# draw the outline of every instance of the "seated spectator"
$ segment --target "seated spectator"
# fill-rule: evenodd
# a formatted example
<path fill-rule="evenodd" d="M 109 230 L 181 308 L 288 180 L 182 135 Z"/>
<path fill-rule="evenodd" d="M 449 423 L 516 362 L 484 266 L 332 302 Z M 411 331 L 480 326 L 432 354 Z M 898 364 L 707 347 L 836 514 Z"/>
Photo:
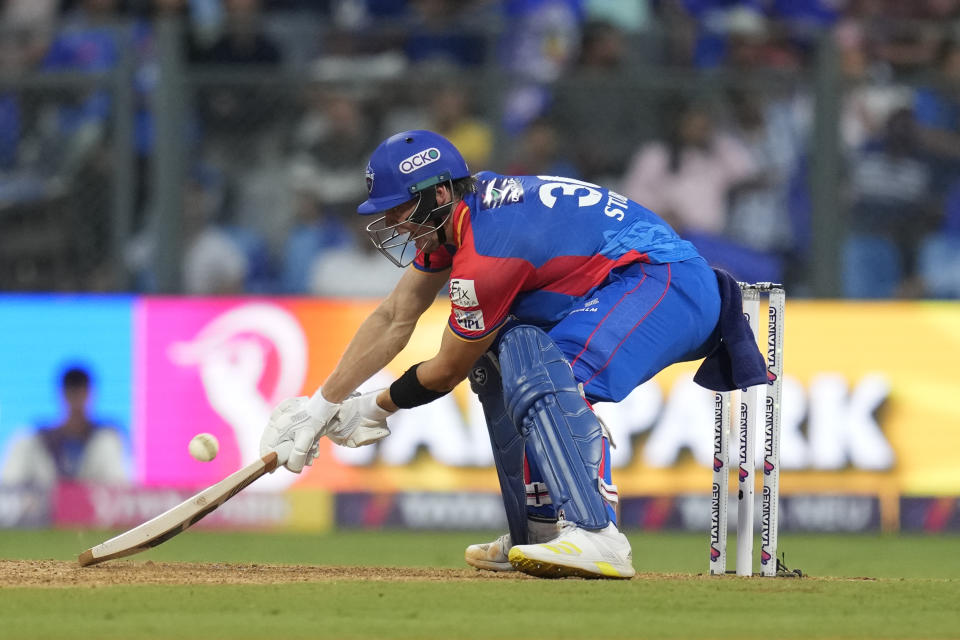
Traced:
<path fill-rule="evenodd" d="M 274 113 L 274 126 L 253 145 L 245 135 L 233 136 L 238 143 L 256 147 L 256 151 L 245 167 L 235 167 L 232 184 L 236 205 L 231 212 L 236 225 L 255 233 L 265 240 L 275 263 L 280 267 L 283 248 L 295 223 L 297 205 L 289 183 L 291 172 L 308 172 L 319 182 L 315 192 L 323 196 L 323 208 L 339 214 L 347 210 L 353 211 L 366 195 L 364 176 L 366 155 L 375 144 L 378 132 L 365 103 L 350 90 L 326 83 L 309 81 L 298 91 L 290 117 Z"/>
<path fill-rule="evenodd" d="M 683 0 L 660 0 L 654 3 L 658 23 L 660 27 L 661 51 L 659 59 L 667 67 L 676 67 L 689 68 L 695 66 L 700 27 L 697 19 L 685 8 Z"/>
<path fill-rule="evenodd" d="M 742 44 L 750 46 L 763 44 L 767 34 L 767 23 L 758 0 L 675 0 L 664 2 L 663 12 L 668 23 L 679 33 L 684 34 L 683 39 L 669 46 L 677 50 L 670 54 L 680 62 L 686 62 L 700 68 L 712 68 L 720 66 L 730 59 L 730 49 Z M 681 51 L 681 46 L 689 47 L 689 52 Z M 667 37 L 675 40 L 679 37 L 674 34 Z"/>
<path fill-rule="evenodd" d="M 183 292 L 194 295 L 234 295 L 249 291 L 262 292 L 271 289 L 272 267 L 266 242 L 255 230 L 235 224 L 226 181 L 220 172 L 207 166 L 199 166 L 189 177 L 183 191 L 182 260 Z M 154 219 L 135 236 L 126 250 L 125 260 L 134 280 L 136 290 L 147 292 L 156 290 L 155 268 L 156 264 L 155 228 L 158 220 Z"/>
<path fill-rule="evenodd" d="M 933 193 L 935 167 L 933 160 L 921 147 L 913 112 L 903 108 L 891 115 L 884 136 L 867 144 L 855 157 L 850 168 L 850 188 L 852 199 L 849 234 L 844 244 L 843 263 L 844 292 L 847 297 L 865 298 L 914 297 L 921 292 L 916 272 L 917 254 L 920 242 L 934 227 L 938 213 Z"/>
<path fill-rule="evenodd" d="M 581 45 L 581 27 L 583 20 L 582 3 L 578 0 L 505 0 L 502 4 L 502 21 L 509 26 L 502 35 L 498 49 L 499 64 L 509 75 L 511 82 L 504 97 L 503 114 L 503 126 L 510 135 L 519 132 L 534 119 L 543 115 L 548 107 L 550 99 L 550 84 L 557 80 L 574 64 Z"/>
<path fill-rule="evenodd" d="M 897 74 L 922 71 L 931 65 L 941 44 L 944 30 L 932 20 L 948 20 L 938 11 L 929 12 L 928 8 L 940 2 L 902 2 L 898 0 L 853 0 L 845 12 L 848 17 L 869 25 L 869 49 L 872 57 L 885 63 Z"/>
<path fill-rule="evenodd" d="M 77 284 L 65 285 L 97 290 L 113 287 L 109 258 L 111 235 L 111 150 L 109 142 L 113 106 L 110 88 L 92 82 L 63 92 L 39 109 L 38 121 L 46 125 L 41 144 L 47 171 L 67 190 L 65 219 L 70 220 L 70 255 L 73 263 L 72 276 Z M 41 71 L 70 74 L 95 74 L 109 72 L 117 67 L 124 42 L 115 24 L 121 15 L 119 0 L 80 0 L 65 16 L 40 65 Z"/>
<path fill-rule="evenodd" d="M 404 46 L 404 51 L 410 61 L 415 63 L 430 62 L 440 62 L 462 67 L 480 66 L 485 61 L 486 51 L 486 33 L 473 27 L 478 23 L 465 19 L 466 8 L 470 4 L 448 0 L 414 0 L 410 3 L 412 13 Z"/>
<path fill-rule="evenodd" d="M 728 10 L 724 24 L 723 65 L 729 69 L 749 71 L 765 68 L 792 70 L 800 68 L 802 55 L 795 42 L 780 29 L 778 24 L 767 19 L 759 10 L 745 6 L 741 6 Z"/>
<path fill-rule="evenodd" d="M 909 107 L 915 98 L 911 88 L 895 81 L 887 63 L 871 58 L 868 49 L 867 36 L 862 25 L 852 20 L 843 20 L 834 31 L 840 59 L 840 64 L 846 88 L 843 95 L 839 124 L 845 152 L 850 153 L 857 151 L 869 140 L 881 137 L 890 115 L 896 110 Z"/>
<path fill-rule="evenodd" d="M 257 143 L 252 138 L 274 123 L 283 104 L 276 92 L 265 92 L 261 87 L 247 83 L 215 83 L 204 84 L 197 92 L 197 102 L 203 134 L 209 150 L 219 164 L 230 168 L 231 174 L 239 174 L 257 160 Z M 236 66 L 275 69 L 282 64 L 281 51 L 264 30 L 261 9 L 261 0 L 224 0 L 225 22 L 222 34 L 207 47 L 197 46 L 193 51 L 191 62 L 198 65 Z"/>
<path fill-rule="evenodd" d="M 0 3 L 0 24 L 3 28 L 5 41 L 10 34 L 15 34 L 17 56 L 22 59 L 23 67 L 34 68 L 45 56 L 50 43 L 51 32 L 58 15 L 59 0 L 8 0 L 4 3 Z"/>
<path fill-rule="evenodd" d="M 552 175 L 578 178 L 579 176 L 572 162 L 560 153 L 559 133 L 548 120 L 541 118 L 531 123 L 523 132 L 517 144 L 513 147 L 506 173 L 512 175 Z"/>
<path fill-rule="evenodd" d="M 918 270 L 922 282 L 925 295 L 936 298 L 953 299 L 960 299 L 960 180 L 957 180 L 948 191 L 945 201 L 945 221 L 941 228 L 922 242 L 920 249 Z"/>
<path fill-rule="evenodd" d="M 581 52 L 575 66 L 553 86 L 552 102 L 546 115 L 561 134 L 563 143 L 562 153 L 573 160 L 579 173 L 584 179 L 601 184 L 612 184 L 622 174 L 638 139 L 651 132 L 651 125 L 642 115 L 653 108 L 647 101 L 648 92 L 623 92 L 621 76 L 626 70 L 627 45 L 622 31 L 610 23 L 592 22 L 583 27 Z"/>
<path fill-rule="evenodd" d="M 505 31 L 501 53 L 501 59 L 505 68 L 526 80 L 548 83 L 558 79 L 574 62 L 580 48 L 581 26 L 584 17 L 581 2 L 577 0 L 505 0 L 502 4 L 502 20 L 511 27 Z"/>
<path fill-rule="evenodd" d="M 23 90 L 15 85 L 0 86 L 0 202 L 12 202 L 39 198 L 39 185 L 28 189 L 26 185 L 15 185 L 11 182 L 23 182 L 28 172 L 33 181 L 39 181 L 41 173 L 36 161 L 27 161 L 23 152 L 28 145 L 32 109 L 26 109 Z M 0 13 L 0 75 L 9 79 L 17 79 L 35 69 L 46 49 L 46 32 L 43 26 L 28 22 L 22 23 L 11 17 L 9 22 L 5 22 L 5 16 Z"/>
<path fill-rule="evenodd" d="M 243 293 L 249 265 L 244 252 L 227 232 L 214 226 L 208 226 L 195 233 L 185 250 L 183 261 L 183 291 L 189 295 L 212 296 L 219 295 L 239 295 Z"/>
<path fill-rule="evenodd" d="M 429 122 L 425 128 L 441 134 L 453 143 L 461 152 L 469 167 L 480 167 L 489 165 L 492 153 L 495 134 L 492 128 L 483 120 L 470 112 L 470 96 L 467 88 L 454 82 L 444 82 L 435 92 L 431 92 L 428 104 Z"/>
<path fill-rule="evenodd" d="M 458 68 L 442 62 L 432 62 L 419 65 L 414 75 L 418 79 L 396 87 L 391 87 L 378 99 L 379 103 L 387 102 L 389 106 L 380 119 L 382 132 L 387 136 L 399 131 L 425 129 L 438 132 L 457 144 L 469 166 L 474 167 L 488 165 L 494 148 L 495 130 L 472 108 L 479 102 L 475 97 L 484 90 L 478 84 L 463 77 Z"/>
<path fill-rule="evenodd" d="M 63 26 L 53 40 L 41 64 L 42 69 L 48 71 L 86 72 L 90 73 L 108 71 L 117 65 L 120 55 L 120 44 L 111 23 L 119 17 L 118 0 L 81 0 L 77 8 L 66 16 Z M 72 136 L 73 145 L 83 145 L 84 149 L 75 150 L 67 149 L 68 153 L 79 155 L 95 141 L 104 136 L 110 109 L 109 92 L 98 90 L 78 98 L 74 103 L 61 105 L 58 114 L 59 130 L 67 136 Z M 78 165 L 83 162 L 81 157 L 72 158 L 72 164 Z"/>
<path fill-rule="evenodd" d="M 960 158 L 960 39 L 946 42 L 939 53 L 937 68 L 939 75 L 937 84 L 919 89 L 916 93 L 915 112 L 924 145 L 933 152 Z"/>
<path fill-rule="evenodd" d="M 720 236 L 725 232 L 728 222 L 727 201 L 735 187 L 756 175 L 757 168 L 747 148 L 734 137 L 717 131 L 710 113 L 705 107 L 693 103 L 668 110 L 674 119 L 667 139 L 642 145 L 635 154 L 623 178 L 622 189 L 624 195 L 657 212 L 681 233 L 698 232 Z"/>
<path fill-rule="evenodd" d="M 295 201 L 295 221 L 285 242 L 282 253 L 280 283 L 282 292 L 290 294 L 305 294 L 310 293 L 313 264 L 327 252 L 354 248 L 356 242 L 354 234 L 339 216 L 324 208 L 323 184 L 307 167 L 300 166 L 294 169 L 291 179 L 291 185 Z"/>
<path fill-rule="evenodd" d="M 247 236 L 231 228 L 226 218 L 229 214 L 227 183 L 219 173 L 209 168 L 199 168 L 185 187 L 183 212 L 184 238 L 182 273 L 185 293 L 192 295 L 234 295 L 244 293 L 253 268 L 252 256 L 247 251 L 255 251 L 259 244 L 252 241 L 243 243 Z"/>
<path fill-rule="evenodd" d="M 226 18 L 223 33 L 211 44 L 194 52 L 193 62 L 203 64 L 226 65 L 265 65 L 276 66 L 282 61 L 279 47 L 266 35 L 262 25 L 261 0 L 224 0 Z"/>
<path fill-rule="evenodd" d="M 132 23 L 132 43 L 135 68 L 133 79 L 135 107 L 133 136 L 137 159 L 135 201 L 136 207 L 131 227 L 138 231 L 143 223 L 143 217 L 148 196 L 149 180 L 152 174 L 150 164 L 153 157 L 155 140 L 154 95 L 160 76 L 160 65 L 157 38 L 157 27 L 160 20 L 167 18 L 183 20 L 186 28 L 183 34 L 184 59 L 192 59 L 195 55 L 197 26 L 191 18 L 187 0 L 150 0 Z"/>
<path fill-rule="evenodd" d="M 797 172 L 804 141 L 803 132 L 789 100 L 768 99 L 754 91 L 735 91 L 731 96 L 734 119 L 734 133 L 750 154 L 757 171 L 748 179 L 736 185 L 731 194 L 727 236 L 782 264 L 797 249 L 789 211 L 791 181 Z"/>
<path fill-rule="evenodd" d="M 369 150 L 377 144 L 378 131 L 374 120 L 366 105 L 358 96 L 346 89 L 323 85 L 316 85 L 306 89 L 303 112 L 295 123 L 291 146 L 295 163 L 307 165 L 314 173 L 314 178 L 323 184 L 317 185 L 317 192 L 324 198 L 322 205 L 340 212 L 355 211 L 356 203 L 365 199 L 367 191 L 363 176 Z"/>
<path fill-rule="evenodd" d="M 6 461 L 0 470 L 0 482 L 9 485 L 25 485 L 52 488 L 58 480 L 111 484 L 125 484 L 130 478 L 129 456 L 123 436 L 116 428 L 91 416 L 88 407 L 91 396 L 91 376 L 84 367 L 72 367 L 65 370 L 61 378 L 61 388 L 64 405 L 64 415 L 60 421 L 51 425 L 40 425 L 34 432 L 12 441 Z"/>

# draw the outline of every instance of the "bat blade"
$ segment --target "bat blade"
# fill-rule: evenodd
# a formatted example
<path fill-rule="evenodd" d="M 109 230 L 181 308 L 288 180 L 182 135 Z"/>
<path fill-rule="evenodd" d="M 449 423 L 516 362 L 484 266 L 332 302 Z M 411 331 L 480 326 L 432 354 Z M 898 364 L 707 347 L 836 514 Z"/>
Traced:
<path fill-rule="evenodd" d="M 80 566 L 90 566 L 108 560 L 135 554 L 157 546 L 186 530 L 262 476 L 276 469 L 278 465 L 277 453 L 272 452 L 253 462 L 163 513 L 138 526 L 85 551 L 78 556 Z"/>

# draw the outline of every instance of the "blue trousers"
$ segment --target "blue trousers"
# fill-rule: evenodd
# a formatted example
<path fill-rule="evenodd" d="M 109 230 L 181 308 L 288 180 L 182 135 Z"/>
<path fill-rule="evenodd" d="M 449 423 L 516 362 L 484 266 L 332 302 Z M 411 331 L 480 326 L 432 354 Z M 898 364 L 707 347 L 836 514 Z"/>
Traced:
<path fill-rule="evenodd" d="M 585 304 L 571 313 L 547 332 L 570 361 L 577 381 L 583 384 L 586 397 L 591 401 L 620 401 L 635 388 L 671 364 L 703 358 L 713 349 L 718 339 L 715 331 L 719 315 L 720 301 L 715 274 L 702 257 L 681 262 L 656 265 L 637 263 L 618 269 L 589 295 Z"/>
<path fill-rule="evenodd" d="M 671 364 L 705 357 L 716 346 L 720 301 L 716 276 L 704 259 L 698 258 L 677 263 L 654 265 L 639 263 L 616 270 L 607 280 L 587 297 L 587 302 L 547 332 L 571 363 L 576 380 L 584 385 L 584 393 L 590 402 L 622 400 L 635 388 Z M 527 487 L 527 511 L 532 517 L 555 518 L 556 514 L 552 504 L 541 504 L 534 498 L 542 482 L 539 470 L 528 455 L 524 473 Z M 613 486 L 609 461 L 609 443 L 603 440 L 604 458 L 599 475 L 607 485 Z M 610 507 L 609 516 L 616 522 L 614 510 Z"/>

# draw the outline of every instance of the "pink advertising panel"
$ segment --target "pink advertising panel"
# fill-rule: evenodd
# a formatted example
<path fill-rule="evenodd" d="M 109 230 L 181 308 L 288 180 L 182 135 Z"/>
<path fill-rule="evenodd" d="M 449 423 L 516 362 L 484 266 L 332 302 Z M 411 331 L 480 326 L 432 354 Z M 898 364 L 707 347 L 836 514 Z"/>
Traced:
<path fill-rule="evenodd" d="M 202 487 L 212 484 L 258 456 L 259 438 L 272 407 L 283 399 L 300 394 L 306 377 L 308 343 L 298 320 L 285 306 L 276 302 L 251 299 L 194 299 L 142 298 L 135 308 L 134 446 L 138 483 L 147 486 L 170 487 Z M 220 442 L 220 452 L 212 462 L 197 462 L 188 455 L 188 441 L 199 432 L 212 433 Z M 293 474 L 272 474 L 282 482 L 289 485 Z M 280 489 L 268 478 L 257 484 L 265 488 Z"/>

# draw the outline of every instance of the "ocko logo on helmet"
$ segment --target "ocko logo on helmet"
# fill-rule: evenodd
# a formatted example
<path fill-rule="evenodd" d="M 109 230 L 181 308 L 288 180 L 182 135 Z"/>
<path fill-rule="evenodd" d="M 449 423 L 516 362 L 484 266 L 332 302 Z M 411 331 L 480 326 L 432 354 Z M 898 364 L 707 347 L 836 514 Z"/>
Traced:
<path fill-rule="evenodd" d="M 440 159 L 441 155 L 440 151 L 435 147 L 431 147 L 408 157 L 400 162 L 398 166 L 399 170 L 404 174 L 409 174 Z"/>

